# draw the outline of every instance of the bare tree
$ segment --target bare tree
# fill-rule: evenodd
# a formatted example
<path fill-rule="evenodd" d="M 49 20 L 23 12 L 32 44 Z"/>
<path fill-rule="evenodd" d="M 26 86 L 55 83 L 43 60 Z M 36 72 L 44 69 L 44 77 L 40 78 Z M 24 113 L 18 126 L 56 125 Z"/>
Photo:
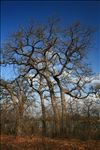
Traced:
<path fill-rule="evenodd" d="M 25 85 L 23 85 L 23 82 L 20 78 L 19 80 L 15 80 L 12 84 L 10 81 L 10 83 L 7 81 L 1 80 L 0 82 L 0 86 L 4 88 L 8 93 L 9 97 L 10 95 L 9 102 L 10 104 L 9 109 L 11 106 L 12 110 L 13 108 L 15 112 L 16 124 L 16 134 L 18 135 L 22 135 L 23 133 L 23 121 L 25 109 L 27 109 L 28 105 L 27 102 L 27 98 L 25 90 Z M 4 105 L 4 100 L 3 103 Z M 7 106 L 6 104 L 5 106 Z M 7 99 L 6 100 L 7 102 Z M 7 112 L 7 109 L 6 110 Z"/>
<path fill-rule="evenodd" d="M 63 28 L 58 27 L 58 19 L 50 18 L 47 25 L 43 25 L 31 24 L 26 28 L 22 27 L 17 32 L 13 33 L 9 41 L 4 44 L 2 52 L 2 56 L 1 65 L 13 65 L 16 69 L 19 75 L 15 79 L 23 78 L 22 79 L 28 78 L 31 74 L 30 82 L 29 86 L 33 88 L 33 92 L 37 92 L 40 97 L 42 113 L 42 128 L 45 135 L 46 133 L 46 114 L 44 98 L 43 90 L 45 89 L 44 85 L 46 86 L 49 92 L 49 95 L 53 112 L 54 125 L 54 129 L 53 131 L 55 135 L 59 133 L 63 135 L 66 134 L 67 110 L 67 103 L 66 99 L 68 95 L 74 99 L 83 99 L 89 96 L 89 94 L 94 92 L 92 88 L 91 90 L 88 85 L 90 81 L 85 78 L 89 78 L 91 75 L 91 71 L 88 66 L 85 62 L 85 56 L 88 50 L 92 40 L 91 38 L 93 33 L 93 29 L 87 26 L 83 26 L 78 22 L 75 23 L 66 28 L 62 29 Z M 18 97 L 20 102 L 19 111 L 23 112 L 23 104 L 24 106 L 23 100 L 25 96 L 23 92 L 25 90 L 20 89 L 19 93 L 20 96 Z M 33 79 L 38 79 L 39 84 L 38 88 L 34 87 Z M 60 107 L 59 106 L 57 96 L 56 98 L 57 93 L 57 89 L 55 89 L 55 85 L 59 89 Z M 14 93 L 10 92 L 13 90 L 9 90 L 8 86 L 7 89 L 12 97 L 14 102 L 15 97 Z M 44 83 L 45 80 L 45 85 Z"/>

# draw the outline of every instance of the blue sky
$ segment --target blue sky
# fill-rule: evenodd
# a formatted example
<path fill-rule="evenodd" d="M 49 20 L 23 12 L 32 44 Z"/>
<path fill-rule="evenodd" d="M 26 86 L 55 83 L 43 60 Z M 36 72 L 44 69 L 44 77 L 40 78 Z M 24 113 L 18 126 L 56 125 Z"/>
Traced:
<path fill-rule="evenodd" d="M 100 73 L 100 27 L 100 2 L 92 1 L 87 1 L 89 2 L 83 1 L 72 1 L 46 1 L 2 1 L 1 6 L 1 38 L 2 42 L 7 39 L 8 35 L 12 32 L 17 30 L 20 25 L 24 25 L 28 23 L 29 21 L 34 19 L 35 20 L 42 22 L 46 22 L 47 17 L 52 16 L 50 15 L 55 15 L 59 17 L 61 21 L 60 21 L 62 25 L 70 24 L 71 23 L 77 20 L 79 20 L 84 24 L 92 26 L 96 28 L 97 30 L 95 34 L 95 40 L 92 42 L 94 42 L 90 52 L 89 53 L 89 58 L 88 60 L 91 65 L 92 68 L 95 73 Z M 11 71 L 8 66 L 5 70 L 5 68 L 1 68 L 1 75 L 6 78 L 12 77 L 11 76 Z"/>

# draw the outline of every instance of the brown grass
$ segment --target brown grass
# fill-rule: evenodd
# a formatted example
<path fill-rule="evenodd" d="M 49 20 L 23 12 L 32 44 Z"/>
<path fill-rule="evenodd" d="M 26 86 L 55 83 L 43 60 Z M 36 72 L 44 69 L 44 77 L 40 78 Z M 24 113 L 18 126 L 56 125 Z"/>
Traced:
<path fill-rule="evenodd" d="M 89 141 L 84 141 L 73 139 L 69 140 L 67 139 L 54 139 L 39 137 L 33 136 L 29 137 L 27 136 L 23 137 L 7 136 L 2 135 L 1 138 L 1 150 L 99 150 L 100 146 L 100 142 L 98 141 L 91 140 Z"/>

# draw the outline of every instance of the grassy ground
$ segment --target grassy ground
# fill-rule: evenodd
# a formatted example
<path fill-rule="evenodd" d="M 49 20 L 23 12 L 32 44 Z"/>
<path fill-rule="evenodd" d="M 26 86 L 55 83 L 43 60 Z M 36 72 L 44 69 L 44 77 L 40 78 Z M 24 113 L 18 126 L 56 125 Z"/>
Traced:
<path fill-rule="evenodd" d="M 73 139 L 70 140 L 66 139 L 54 139 L 39 137 L 34 136 L 28 137 L 24 136 L 26 137 L 21 137 L 7 136 L 3 136 L 2 134 L 1 139 L 1 145 L 0 149 L 3 150 L 100 150 L 100 141 L 96 141 L 92 140 L 88 141 L 84 141 Z"/>

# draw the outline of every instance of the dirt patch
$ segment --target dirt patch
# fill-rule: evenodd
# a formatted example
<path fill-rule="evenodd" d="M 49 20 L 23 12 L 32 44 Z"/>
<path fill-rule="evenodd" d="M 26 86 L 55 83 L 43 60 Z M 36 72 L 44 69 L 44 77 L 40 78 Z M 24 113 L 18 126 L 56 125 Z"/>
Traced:
<path fill-rule="evenodd" d="M 27 136 L 23 137 L 7 136 L 1 136 L 1 145 L 0 149 L 3 150 L 99 150 L 100 148 L 100 141 L 96 141 L 92 140 L 88 141 L 84 141 L 73 139 L 70 140 L 66 139 L 54 139 L 39 137 L 33 136 L 29 137 Z"/>

